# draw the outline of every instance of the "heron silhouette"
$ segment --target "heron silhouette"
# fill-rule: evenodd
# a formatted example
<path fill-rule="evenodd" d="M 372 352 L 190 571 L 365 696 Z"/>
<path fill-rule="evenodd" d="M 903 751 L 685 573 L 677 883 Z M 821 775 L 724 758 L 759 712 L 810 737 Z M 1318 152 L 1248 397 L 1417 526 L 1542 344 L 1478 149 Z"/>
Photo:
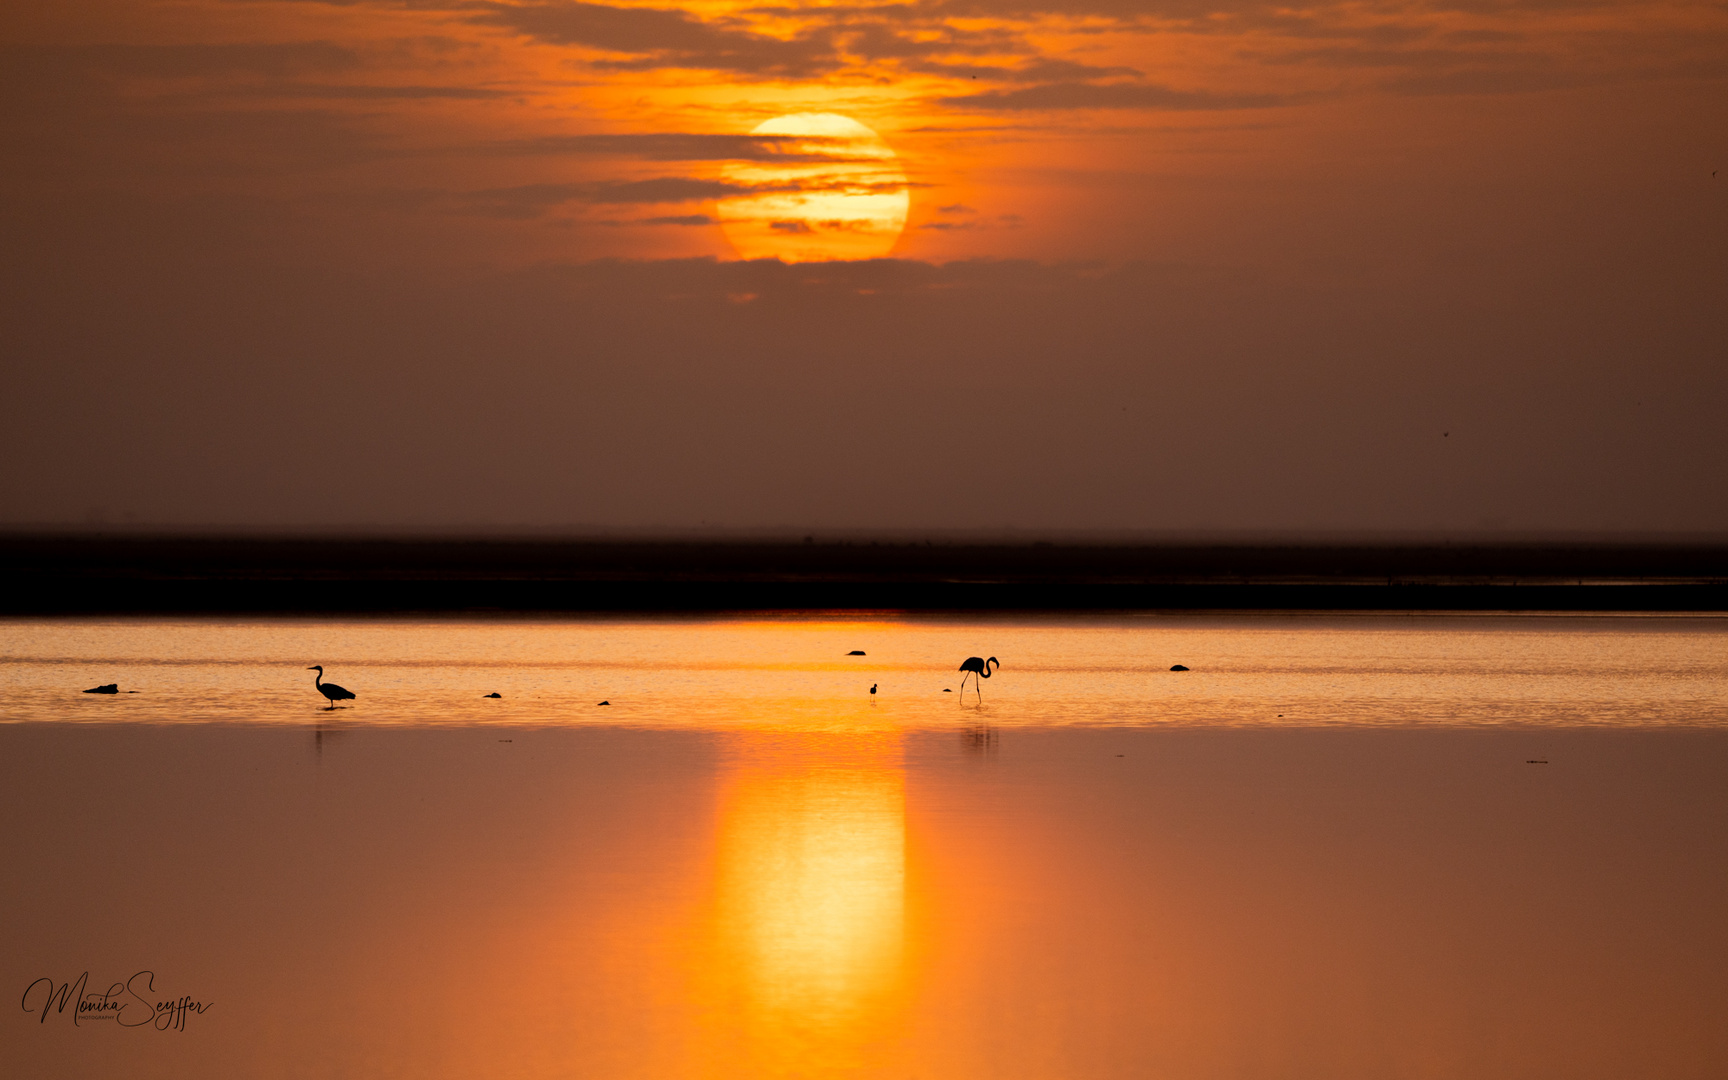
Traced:
<path fill-rule="evenodd" d="M 319 673 L 315 678 L 315 688 L 330 701 L 328 708 L 332 710 L 337 707 L 335 703 L 340 700 L 349 699 L 355 699 L 356 695 L 352 692 L 336 684 L 322 684 L 323 667 L 319 665 L 310 667 L 306 670 L 314 670 Z"/>
<path fill-rule="evenodd" d="M 979 680 L 990 677 L 992 673 L 991 665 L 1000 668 L 1000 663 L 994 656 L 987 659 L 974 656 L 967 659 L 961 664 L 957 670 L 977 676 Z M 975 679 L 974 686 L 981 701 L 981 688 Z M 967 675 L 963 674 L 961 691 L 963 695 Z"/>

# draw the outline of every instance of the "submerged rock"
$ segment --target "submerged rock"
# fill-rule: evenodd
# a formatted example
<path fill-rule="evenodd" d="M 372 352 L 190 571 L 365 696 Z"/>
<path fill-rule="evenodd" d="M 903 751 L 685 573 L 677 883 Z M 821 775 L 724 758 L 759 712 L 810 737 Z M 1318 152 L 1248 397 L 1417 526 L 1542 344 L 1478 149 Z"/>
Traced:
<path fill-rule="evenodd" d="M 851 656 L 863 656 L 867 654 L 862 650 L 852 650 L 846 655 Z"/>
<path fill-rule="evenodd" d="M 113 695 L 119 693 L 118 688 L 116 683 L 111 683 L 84 690 L 84 693 Z"/>
<path fill-rule="evenodd" d="M 494 692 L 484 696 L 490 698 L 501 698 L 501 694 Z"/>
<path fill-rule="evenodd" d="M 1177 664 L 1172 666 L 1169 670 L 1173 672 L 1191 670 L 1186 666 L 1181 664 Z"/>

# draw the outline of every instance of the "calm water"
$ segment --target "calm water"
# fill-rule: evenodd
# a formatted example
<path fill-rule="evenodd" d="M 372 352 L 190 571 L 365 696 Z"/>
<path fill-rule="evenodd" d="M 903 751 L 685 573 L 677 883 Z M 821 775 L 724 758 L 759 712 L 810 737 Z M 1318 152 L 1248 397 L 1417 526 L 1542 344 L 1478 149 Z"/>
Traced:
<path fill-rule="evenodd" d="M 1311 618 L 1151 619 L 980 622 L 775 620 L 403 622 L 369 621 L 0 622 L 0 695 L 8 719 L 56 722 L 228 722 L 304 725 L 308 704 L 323 705 L 307 666 L 321 663 L 329 679 L 360 694 L 332 718 L 348 725 L 606 724 L 687 729 L 947 727 L 962 717 L 995 725 L 1412 725 L 1728 725 L 1728 618 Z M 985 684 L 979 712 L 960 714 L 958 661 L 973 655 L 999 657 L 1004 668 Z M 71 693 L 106 682 L 136 692 L 117 699 Z"/>
<path fill-rule="evenodd" d="M 1715 1077 L 1728 1068 L 1728 620 L 1426 617 L 930 621 L 0 622 L 0 866 L 0 984 L 13 1004 L 0 1022 L 0 1075 L 85 1077 L 1337 1077 Z M 49 991 L 86 973 L 88 995 L 131 981 L 118 1010 L 43 1012 Z M 962 702 L 955 665 L 971 654 L 998 655 L 1003 669 Z M 326 713 L 304 667 L 315 662 L 360 698 Z M 152 1024 L 156 1001 L 208 1003 Z M 138 694 L 79 694 L 107 681 Z"/>

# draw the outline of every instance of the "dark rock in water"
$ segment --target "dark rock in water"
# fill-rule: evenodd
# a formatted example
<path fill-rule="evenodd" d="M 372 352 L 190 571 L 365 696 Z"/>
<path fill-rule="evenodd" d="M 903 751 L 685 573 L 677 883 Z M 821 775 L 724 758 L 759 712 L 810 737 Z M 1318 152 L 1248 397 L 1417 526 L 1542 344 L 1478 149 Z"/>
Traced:
<path fill-rule="evenodd" d="M 853 656 L 863 656 L 867 654 L 862 650 L 852 650 L 846 655 Z"/>
<path fill-rule="evenodd" d="M 1177 664 L 1172 666 L 1169 670 L 1173 672 L 1191 670 L 1186 666 L 1181 664 Z"/>
<path fill-rule="evenodd" d="M 950 688 L 944 688 L 943 692 L 952 692 Z"/>
<path fill-rule="evenodd" d="M 82 691 L 85 693 L 114 695 L 119 693 L 117 684 L 105 684 Z"/>
<path fill-rule="evenodd" d="M 610 704 L 609 700 L 604 700 L 596 704 L 599 706 L 609 706 Z"/>
<path fill-rule="evenodd" d="M 490 698 L 501 698 L 501 694 L 494 692 L 484 696 Z"/>

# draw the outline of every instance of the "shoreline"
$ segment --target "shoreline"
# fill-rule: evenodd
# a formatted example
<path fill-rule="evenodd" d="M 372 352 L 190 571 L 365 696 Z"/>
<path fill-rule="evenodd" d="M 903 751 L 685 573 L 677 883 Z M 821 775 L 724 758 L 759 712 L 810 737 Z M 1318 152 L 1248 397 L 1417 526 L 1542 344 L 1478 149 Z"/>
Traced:
<path fill-rule="evenodd" d="M 0 616 L 89 615 L 728 612 L 883 610 L 915 612 L 1201 611 L 1728 612 L 1728 543 L 1177 543 L 1159 544 L 681 541 L 293 538 L 0 534 Z"/>

